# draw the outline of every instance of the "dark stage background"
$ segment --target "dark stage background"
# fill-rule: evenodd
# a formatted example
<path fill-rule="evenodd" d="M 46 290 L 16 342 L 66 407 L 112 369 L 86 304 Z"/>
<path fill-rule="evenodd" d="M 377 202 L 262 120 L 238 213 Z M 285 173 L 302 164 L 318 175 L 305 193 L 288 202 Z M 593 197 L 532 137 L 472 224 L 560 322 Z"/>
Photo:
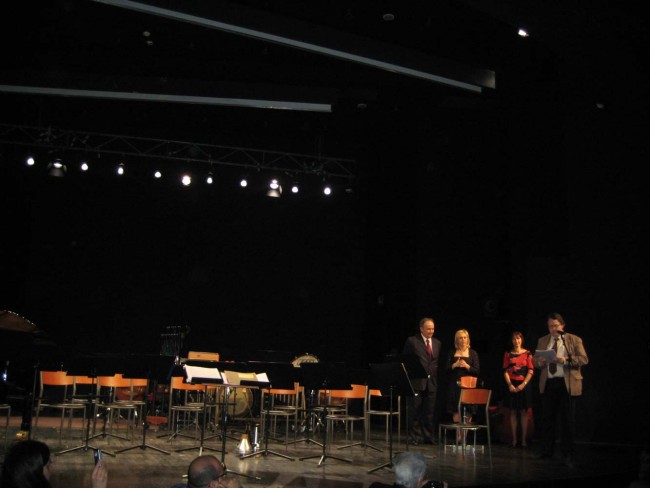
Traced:
<path fill-rule="evenodd" d="M 567 319 L 567 330 L 583 337 L 591 363 L 584 368 L 584 393 L 579 406 L 578 437 L 585 442 L 644 444 L 648 438 L 646 391 L 649 358 L 647 237 L 648 85 L 647 52 L 627 39 L 594 26 L 596 43 L 586 58 L 577 44 L 568 58 L 532 48 L 522 61 L 505 52 L 496 86 L 475 98 L 433 95 L 417 81 L 382 89 L 367 110 L 311 115 L 305 125 L 330 124 L 326 149 L 342 147 L 358 161 L 359 173 L 354 194 L 273 199 L 240 190 L 234 181 L 218 180 L 214 187 L 168 185 L 146 178 L 69 175 L 61 179 L 38 176 L 24 166 L 24 147 L 0 144 L 0 310 L 12 310 L 35 322 L 56 345 L 58 363 L 82 352 L 158 353 L 166 326 L 189 327 L 184 349 L 218 351 L 227 359 L 253 359 L 263 351 L 286 351 L 290 357 L 310 353 L 325 361 L 343 361 L 362 367 L 400 349 L 422 316 L 433 316 L 446 355 L 457 329 L 466 327 L 481 358 L 482 378 L 501 400 L 501 362 L 511 330 L 522 330 L 530 349 L 547 330 L 545 316 L 558 311 Z M 146 135 L 175 138 L 181 128 L 211 131 L 251 145 L 301 151 L 314 142 L 284 128 L 294 113 L 243 109 L 231 119 L 235 109 L 132 102 L 93 101 L 50 96 L 42 106 L 33 97 L 2 93 L 0 113 L 3 122 L 51 125 L 83 129 L 89 119 L 104 132 L 120 135 L 140 126 Z M 249 115 L 264 131 L 246 133 Z M 102 117 L 110 105 L 114 119 Z"/>
<path fill-rule="evenodd" d="M 254 359 L 260 350 L 279 350 L 363 366 L 399 349 L 422 315 L 431 315 L 447 351 L 456 328 L 467 328 L 482 359 L 483 379 L 501 395 L 500 361 L 511 330 L 523 330 L 530 348 L 545 331 L 545 314 L 557 310 L 565 315 L 569 330 L 583 336 L 592 363 L 586 369 L 579 427 L 582 440 L 601 442 L 638 442 L 648 420 L 638 415 L 639 429 L 618 428 L 613 420 L 638 409 L 643 393 L 634 386 L 646 381 L 642 372 L 648 365 L 648 337 L 642 307 L 648 290 L 642 236 L 647 229 L 643 183 L 632 167 L 612 161 L 629 161 L 644 150 L 641 134 L 617 129 L 618 114 L 599 120 L 587 111 L 569 114 L 536 105 L 526 114 L 514 108 L 470 118 L 454 117 L 447 129 L 421 111 L 367 123 L 361 182 L 355 194 L 330 198 L 274 199 L 248 194 L 220 183 L 215 188 L 166 186 L 147 179 L 49 178 L 30 176 L 13 150 L 2 148 L 3 225 L 2 230 L 2 294 L 0 308 L 16 311 L 40 326 L 66 353 L 101 352 L 158 353 L 165 326 L 188 326 L 185 349 L 220 351 L 228 359 Z M 446 133 L 446 140 L 433 139 L 433 133 Z M 525 117 L 525 123 L 511 123 L 514 117 Z"/>

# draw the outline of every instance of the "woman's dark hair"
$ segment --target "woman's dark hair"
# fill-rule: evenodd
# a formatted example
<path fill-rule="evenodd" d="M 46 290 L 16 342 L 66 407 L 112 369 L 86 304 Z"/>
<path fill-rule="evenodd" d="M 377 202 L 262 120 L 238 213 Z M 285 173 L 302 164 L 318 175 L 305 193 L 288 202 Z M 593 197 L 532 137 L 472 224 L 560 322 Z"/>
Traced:
<path fill-rule="evenodd" d="M 48 447 L 45 443 L 33 440 L 17 441 L 10 449 L 6 455 L 3 464 L 0 485 L 3 488 L 50 488 L 51 486 L 44 474 L 43 470 L 50 460 L 50 451 Z"/>
<path fill-rule="evenodd" d="M 522 332 L 518 331 L 513 331 L 511 334 L 511 341 L 515 339 L 514 338 L 518 337 L 521 338 L 522 342 L 522 346 L 524 342 L 524 338 Z"/>

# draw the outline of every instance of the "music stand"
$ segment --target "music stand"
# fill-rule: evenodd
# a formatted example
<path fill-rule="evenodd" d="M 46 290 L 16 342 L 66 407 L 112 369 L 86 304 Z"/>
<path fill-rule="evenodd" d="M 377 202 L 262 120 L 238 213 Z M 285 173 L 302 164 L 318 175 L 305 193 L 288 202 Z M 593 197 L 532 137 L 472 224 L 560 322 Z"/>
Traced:
<path fill-rule="evenodd" d="M 80 356 L 73 359 L 67 373 L 72 376 L 87 376 L 93 379 L 93 387 L 96 386 L 96 378 L 100 376 L 113 374 L 115 370 L 114 359 L 107 356 Z M 80 450 L 86 451 L 89 449 L 98 450 L 99 448 L 89 444 L 90 439 L 98 437 L 100 435 L 90 436 L 90 424 L 93 417 L 92 407 L 94 401 L 101 396 L 93 392 L 92 394 L 82 396 L 86 401 L 86 415 L 87 419 L 86 430 L 84 441 L 82 445 L 60 451 L 55 454 L 59 455 Z M 101 449 L 103 453 L 114 457 L 115 453 Z M 76 398 L 83 398 L 80 395 Z"/>
<path fill-rule="evenodd" d="M 313 363 L 305 363 L 302 365 L 297 367 L 293 366 L 296 370 L 297 375 L 296 379 L 303 388 L 303 394 L 306 398 L 306 406 L 305 417 L 303 421 L 305 424 L 305 437 L 301 439 L 298 439 L 288 442 L 287 445 L 305 441 L 308 444 L 313 443 L 322 448 L 323 444 L 311 438 L 310 433 L 312 430 L 312 417 L 316 414 L 313 412 L 314 398 L 317 391 L 313 388 L 309 388 L 309 395 L 305 395 L 305 393 L 308 389 L 305 384 L 305 375 L 310 376 L 309 370 L 304 375 L 302 367 L 305 364 L 315 364 Z M 320 383 L 316 383 L 318 388 L 320 387 Z M 320 418 L 318 418 L 316 422 L 320 423 Z"/>
<path fill-rule="evenodd" d="M 344 390 L 352 389 L 351 382 L 347 375 L 347 369 L 344 363 L 305 363 L 300 366 L 305 387 L 316 391 L 333 389 Z M 349 459 L 333 456 L 327 453 L 327 426 L 326 422 L 323 431 L 322 453 L 319 455 L 312 455 L 299 458 L 301 460 L 310 459 L 320 457 L 318 466 L 322 466 L 325 461 L 330 458 L 349 463 L 353 462 Z M 328 405 L 326 404 L 321 413 L 321 419 L 325 420 L 328 415 Z"/>
<path fill-rule="evenodd" d="M 148 389 L 152 391 L 153 402 L 155 402 L 158 381 L 166 378 L 170 365 L 171 360 L 173 364 L 173 359 L 165 356 L 153 355 L 144 357 L 138 356 L 135 362 L 131 361 L 127 362 L 123 376 L 126 378 L 147 378 Z M 117 454 L 138 448 L 143 450 L 149 448 L 164 454 L 170 455 L 170 452 L 146 443 L 146 433 L 149 427 L 147 418 L 148 410 L 148 401 L 145 402 L 142 413 L 142 444 L 135 445 L 116 451 Z M 149 391 L 145 392 L 145 399 L 147 399 Z"/>
<path fill-rule="evenodd" d="M 167 358 L 173 360 L 173 361 L 168 370 L 163 382 L 171 385 L 173 377 L 183 377 L 183 369 L 178 356 L 173 358 Z M 169 420 L 167 426 L 167 430 L 171 430 L 171 416 L 173 413 L 171 410 L 172 404 L 171 400 L 167 406 Z M 156 438 L 168 437 L 170 441 L 180 434 L 176 432 L 172 432 L 169 434 L 165 434 L 157 435 Z M 164 406 L 164 398 L 163 400 L 163 408 Z M 156 395 L 157 391 L 153 394 Z M 154 395 L 154 400 L 156 397 Z"/>
<path fill-rule="evenodd" d="M 395 355 L 390 357 L 385 360 L 385 363 L 402 363 L 408 376 L 409 380 L 416 379 L 428 378 L 428 374 L 424 368 L 419 358 L 416 354 L 405 354 L 401 355 Z M 405 421 L 407 428 L 407 434 L 410 435 L 410 430 L 409 416 L 412 405 L 413 399 L 405 399 L 406 406 L 405 411 Z M 406 450 L 409 451 L 408 435 L 407 436 Z M 411 397 L 418 396 L 415 392 Z"/>
<path fill-rule="evenodd" d="M 295 369 L 291 363 L 271 363 L 255 362 L 251 361 L 249 364 L 253 365 L 261 371 L 266 373 L 267 383 L 259 382 L 256 384 L 261 388 L 291 389 L 295 387 Z M 266 411 L 264 427 L 264 434 L 263 439 L 264 449 L 248 454 L 242 455 L 240 459 L 244 459 L 260 455 L 267 456 L 270 454 L 294 461 L 295 458 L 269 449 L 268 447 L 270 424 L 269 426 L 270 414 L 270 395 L 266 403 L 262 408 L 266 407 Z M 241 382 L 244 383 L 253 383 L 251 382 Z"/>
<path fill-rule="evenodd" d="M 256 390 L 260 387 L 256 381 L 250 382 L 251 387 L 247 385 L 245 380 L 240 384 L 238 373 L 245 373 L 250 374 L 254 372 L 248 362 L 241 361 L 237 362 L 223 362 L 217 363 L 221 371 L 227 373 L 226 375 L 230 384 L 225 385 L 223 407 L 221 416 L 223 419 L 224 424 L 229 422 L 230 418 L 235 419 L 236 415 L 236 401 L 239 388 Z M 234 400 L 232 404 L 232 416 L 227 416 L 230 400 L 231 390 L 234 390 Z M 222 428 L 222 435 L 225 439 L 227 437 L 236 440 L 236 437 L 226 435 L 226 429 Z M 228 375 L 231 372 L 237 373 L 237 377 L 235 381 L 231 379 L 235 375 Z M 252 418 L 252 413 L 249 406 L 249 413 Z M 222 415 L 225 410 L 226 418 Z M 233 430 L 232 433 L 237 431 Z"/>
<path fill-rule="evenodd" d="M 216 368 L 221 368 L 221 379 L 220 383 L 215 383 L 224 387 L 224 405 L 221 411 L 221 436 L 222 440 L 221 457 L 221 462 L 223 465 L 226 473 L 234 474 L 239 476 L 243 476 L 252 479 L 261 480 L 261 478 L 256 476 L 237 472 L 227 468 L 225 463 L 226 447 L 228 416 L 227 410 L 228 406 L 230 392 L 230 388 L 247 385 L 248 387 L 253 386 L 259 386 L 259 382 L 244 382 L 240 385 L 233 385 L 225 383 L 223 373 L 225 369 L 234 372 L 249 373 L 253 372 L 250 365 L 242 362 L 234 363 L 217 362 L 211 361 L 211 367 Z M 191 366 L 199 362 L 195 360 L 189 360 L 185 363 Z M 217 437 L 218 434 L 209 438 Z M 205 418 L 204 425 L 205 427 Z M 206 394 L 207 397 L 207 389 Z"/>
<path fill-rule="evenodd" d="M 207 449 L 218 452 L 220 450 L 204 446 L 207 411 L 207 394 L 208 385 L 220 385 L 224 383 L 220 372 L 216 366 L 216 361 L 198 360 L 188 360 L 185 364 L 183 370 L 185 378 L 192 384 L 200 384 L 204 386 L 203 417 L 201 425 L 201 429 L 200 442 L 198 446 L 192 446 L 175 450 L 180 452 L 199 448 L 199 456 L 201 456 L 204 449 Z M 191 371 L 196 374 L 188 375 L 187 370 L 188 365 L 192 369 Z"/>
<path fill-rule="evenodd" d="M 405 367 L 403 363 L 382 363 L 378 364 L 370 364 L 371 371 L 373 372 L 375 381 L 384 396 L 388 396 L 390 401 L 389 408 L 390 412 L 389 433 L 389 447 L 388 462 L 382 464 L 368 471 L 368 474 L 383 468 L 392 468 L 393 464 L 392 460 L 393 456 L 393 398 L 395 394 L 403 396 L 409 395 L 414 397 L 415 393 L 411 384 Z"/>
<path fill-rule="evenodd" d="M 221 436 L 222 440 L 223 450 L 225 454 L 225 439 L 230 438 L 237 441 L 236 437 L 227 435 L 227 425 L 230 419 L 228 412 L 231 389 L 234 389 L 235 395 L 235 402 L 233 402 L 233 408 L 232 417 L 235 418 L 236 399 L 237 389 L 243 387 L 251 389 L 243 383 L 237 384 L 240 381 L 232 382 L 232 376 L 228 378 L 229 384 L 224 383 L 220 386 L 224 388 L 224 394 L 223 403 L 221 411 L 221 433 L 209 437 L 208 439 Z M 252 368 L 247 362 L 216 362 L 215 365 L 222 373 L 226 372 L 245 373 L 253 373 Z M 250 383 L 256 387 L 259 385 L 255 382 Z M 217 405 L 222 405 L 218 401 Z"/>

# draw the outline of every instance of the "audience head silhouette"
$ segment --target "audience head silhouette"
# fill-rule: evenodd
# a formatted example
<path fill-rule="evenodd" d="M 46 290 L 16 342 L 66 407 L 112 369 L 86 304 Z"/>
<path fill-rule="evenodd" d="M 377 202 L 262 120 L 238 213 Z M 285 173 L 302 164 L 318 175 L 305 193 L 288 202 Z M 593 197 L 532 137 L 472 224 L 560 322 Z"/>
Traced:
<path fill-rule="evenodd" d="M 226 470 L 222 463 L 214 455 L 204 455 L 198 457 L 192 461 L 188 469 L 188 488 L 211 488 L 219 485 L 219 480 L 226 474 Z"/>
<path fill-rule="evenodd" d="M 395 472 L 395 483 L 400 486 L 406 488 L 419 488 L 423 483 L 425 479 L 426 467 L 426 461 L 422 453 L 409 451 L 398 454 L 395 458 L 394 464 Z"/>
<path fill-rule="evenodd" d="M 51 468 L 50 451 L 48 447 L 45 443 L 33 440 L 18 441 L 11 447 L 6 456 L 2 468 L 2 472 L 0 485 L 4 488 L 48 488 L 51 486 L 49 480 L 51 473 Z"/>

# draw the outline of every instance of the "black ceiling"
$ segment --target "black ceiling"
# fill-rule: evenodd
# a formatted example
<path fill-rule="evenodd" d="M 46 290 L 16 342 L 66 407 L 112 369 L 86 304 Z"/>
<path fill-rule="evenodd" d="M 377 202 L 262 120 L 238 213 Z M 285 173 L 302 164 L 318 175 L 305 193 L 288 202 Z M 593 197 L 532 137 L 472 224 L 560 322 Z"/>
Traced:
<path fill-rule="evenodd" d="M 645 19 L 638 13 L 606 1 L 552 2 L 490 1 L 376 1 L 195 1 L 53 0 L 46 3 L 31 1 L 13 2 L 3 17 L 2 42 L 6 53 L 0 75 L 2 113 L 0 122 L 263 148 L 298 152 L 323 151 L 341 157 L 356 157 L 363 149 L 364 133 L 375 128 L 379 121 L 390 126 L 392 114 L 413 111 L 468 116 L 466 110 L 488 109 L 525 99 L 543 101 L 562 91 L 564 97 L 585 97 L 585 103 L 607 97 L 607 80 L 644 59 Z M 88 91 L 275 100 L 324 104 L 332 108 L 325 113 L 184 103 L 101 99 L 87 96 Z M 363 55 L 434 75 L 443 82 L 370 66 L 353 58 L 342 58 L 259 38 L 249 32 L 261 32 L 351 55 Z M 187 21 L 140 10 L 153 7 L 190 16 Z M 197 25 L 196 18 L 238 28 L 239 34 L 211 26 Z M 31 94 L 33 87 L 74 91 L 74 97 L 52 92 Z M 532 31 L 528 39 L 516 35 L 520 25 Z M 394 21 L 383 20 L 384 14 L 393 14 Z"/>

